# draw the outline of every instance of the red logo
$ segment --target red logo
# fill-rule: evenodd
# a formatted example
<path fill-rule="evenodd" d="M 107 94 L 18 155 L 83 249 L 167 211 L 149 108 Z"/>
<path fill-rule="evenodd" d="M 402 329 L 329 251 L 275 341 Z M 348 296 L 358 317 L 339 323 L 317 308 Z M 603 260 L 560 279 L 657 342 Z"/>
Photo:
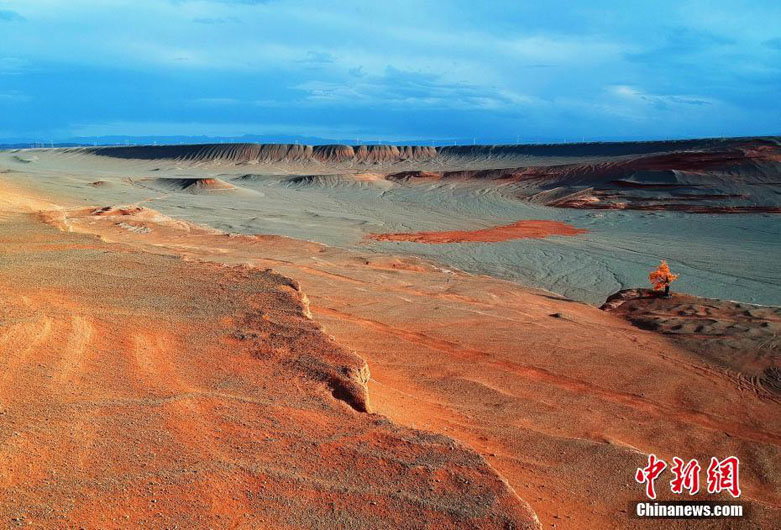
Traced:
<path fill-rule="evenodd" d="M 736 498 L 741 495 L 739 480 L 739 459 L 733 455 L 722 460 L 712 457 L 706 473 L 707 489 L 708 494 L 716 494 L 726 491 Z M 673 477 L 669 484 L 672 493 L 680 495 L 685 491 L 690 495 L 696 495 L 700 489 L 700 472 L 702 468 L 696 459 L 692 459 L 687 462 L 677 456 L 672 459 L 671 470 Z M 657 458 L 655 454 L 649 454 L 647 465 L 637 469 L 634 478 L 640 484 L 645 484 L 645 492 L 648 498 L 656 499 L 655 482 L 667 467 L 667 462 Z"/>
<path fill-rule="evenodd" d="M 658 459 L 653 453 L 648 456 L 648 463 L 646 467 L 642 468 L 638 468 L 635 474 L 635 480 L 641 484 L 646 483 L 646 494 L 650 499 L 655 499 L 656 497 L 654 482 L 667 466 L 667 464 L 663 461 Z"/>
<path fill-rule="evenodd" d="M 731 456 L 720 461 L 716 458 L 712 456 L 710 464 L 707 470 L 708 492 L 714 494 L 727 490 L 735 499 L 741 495 L 739 483 L 739 458 Z"/>
<path fill-rule="evenodd" d="M 694 495 L 698 493 L 700 485 L 699 473 L 701 468 L 699 462 L 693 459 L 686 463 L 679 457 L 673 457 L 673 465 L 670 470 L 675 476 L 670 482 L 671 491 L 676 494 L 682 494 L 683 490 L 688 490 L 690 495 Z"/>

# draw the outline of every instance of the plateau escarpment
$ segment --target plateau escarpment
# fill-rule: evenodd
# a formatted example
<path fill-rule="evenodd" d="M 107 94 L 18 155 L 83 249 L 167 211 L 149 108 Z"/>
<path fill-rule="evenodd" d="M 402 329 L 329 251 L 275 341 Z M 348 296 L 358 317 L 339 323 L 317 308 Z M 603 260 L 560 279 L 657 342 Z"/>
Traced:
<path fill-rule="evenodd" d="M 781 201 L 776 189 L 781 181 L 781 146 L 776 138 L 694 145 L 691 149 L 657 153 L 646 153 L 567 163 L 527 165 L 511 168 L 439 171 L 407 171 L 391 174 L 386 178 L 402 183 L 433 181 L 477 183 L 483 187 L 499 187 L 508 195 L 534 203 L 560 208 L 655 210 L 669 210 L 693 213 L 781 213 Z"/>
<path fill-rule="evenodd" d="M 255 144 L 215 144 L 168 146 L 136 146 L 114 147 L 79 148 L 73 150 L 101 156 L 126 159 L 153 160 L 174 160 L 182 162 L 251 163 L 305 162 L 338 163 L 352 162 L 359 163 L 389 163 L 408 160 L 415 161 L 427 161 L 437 157 L 437 149 L 432 147 L 417 146 L 369 145 L 356 146 L 346 145 Z"/>
<path fill-rule="evenodd" d="M 187 162 L 250 163 L 299 162 L 374 164 L 409 162 L 444 164 L 480 163 L 501 168 L 516 161 L 529 161 L 534 167 L 552 161 L 625 157 L 642 157 L 661 153 L 722 152 L 738 149 L 765 149 L 779 146 L 778 138 L 721 139 L 639 142 L 616 142 L 573 144 L 443 146 L 377 144 L 356 146 L 343 144 L 317 145 L 287 144 L 260 144 L 250 143 L 92 147 L 67 149 L 73 153 L 82 152 L 95 155 L 124 159 L 155 160 L 173 160 Z"/>
<path fill-rule="evenodd" d="M 781 195 L 774 190 L 781 182 L 781 141 L 775 137 L 675 141 L 542 145 L 420 146 L 372 145 L 222 144 L 167 146 L 138 146 L 75 148 L 65 152 L 129 160 L 171 162 L 181 165 L 216 167 L 254 165 L 295 168 L 304 175 L 360 173 L 369 170 L 392 182 L 408 186 L 440 180 L 455 186 L 494 190 L 516 199 L 558 208 L 599 209 L 664 210 L 697 213 L 781 213 Z"/>

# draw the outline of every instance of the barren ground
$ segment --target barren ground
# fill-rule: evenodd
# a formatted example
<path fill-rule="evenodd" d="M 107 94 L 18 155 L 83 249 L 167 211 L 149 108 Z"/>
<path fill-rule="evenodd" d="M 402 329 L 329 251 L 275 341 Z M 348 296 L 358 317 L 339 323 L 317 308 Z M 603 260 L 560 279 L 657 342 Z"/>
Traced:
<path fill-rule="evenodd" d="M 231 233 L 186 219 L 212 219 L 204 201 L 172 203 L 164 214 L 155 209 L 158 197 L 224 196 L 226 217 L 244 201 L 259 201 L 274 188 L 229 188 L 226 180 L 155 180 L 144 165 L 142 187 L 112 175 L 110 162 L 77 177 L 58 175 L 54 156 L 30 174 L 15 167 L 0 176 L 0 334 L 0 481 L 0 517 L 18 525 L 117 528 L 125 526 L 242 528 L 535 527 L 537 516 L 543 528 L 775 528 L 781 514 L 781 419 L 777 389 L 777 310 L 677 295 L 668 301 L 631 296 L 611 312 L 484 274 L 469 274 L 405 253 L 406 246 L 379 252 L 369 245 L 334 246 L 276 235 Z M 630 517 L 630 501 L 642 500 L 642 488 L 632 478 L 651 452 L 664 459 L 740 456 L 743 497 L 751 516 L 739 521 L 643 521 Z M 434 222 L 406 234 L 458 253 L 456 239 L 486 245 L 499 235 L 486 223 L 469 230 L 447 230 Z M 309 201 L 293 230 L 302 231 L 347 226 L 358 218 L 344 198 L 339 222 Z M 350 183 L 374 191 L 388 182 L 364 173 Z M 581 228 L 576 223 L 533 226 L 533 237 L 547 237 L 551 227 Z M 401 232 L 361 225 L 358 234 Z M 762 264 L 763 246 L 746 243 Z M 755 281 L 776 285 L 760 268 Z M 658 481 L 662 499 L 671 497 L 663 480 Z M 238 183 L 264 179 L 248 172 Z M 560 241 L 577 241 L 583 234 L 573 233 Z M 120 176 L 131 168 L 115 161 Z"/>
<path fill-rule="evenodd" d="M 368 374 L 363 360 L 334 342 L 311 319 L 297 284 L 284 276 L 254 268 L 193 262 L 104 243 L 94 237 L 62 232 L 22 209 L 8 209 L 9 189 L 4 187 L 0 205 L 0 360 L 3 368 L 0 383 L 0 520 L 3 527 L 28 526 L 43 528 L 417 528 L 422 520 L 439 527 L 484 528 L 535 528 L 534 515 L 476 452 L 443 436 L 411 429 L 369 412 L 365 384 Z"/>

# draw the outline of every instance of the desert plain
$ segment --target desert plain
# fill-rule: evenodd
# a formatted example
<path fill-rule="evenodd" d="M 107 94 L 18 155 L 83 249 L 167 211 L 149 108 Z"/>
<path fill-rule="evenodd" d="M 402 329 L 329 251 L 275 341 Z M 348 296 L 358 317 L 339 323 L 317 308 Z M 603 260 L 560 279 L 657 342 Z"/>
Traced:
<path fill-rule="evenodd" d="M 653 142 L 500 146 L 323 146 L 236 144 L 0 150 L 0 526 L 43 528 L 777 528 L 781 517 L 781 380 L 778 331 L 781 326 L 781 140 L 772 137 Z M 739 456 L 744 519 L 653 521 L 633 517 L 630 504 L 644 497 L 633 476 L 652 453 L 664 459 Z M 668 299 L 648 291 L 648 273 L 662 258 L 681 276 Z M 660 478 L 660 499 L 673 498 Z M 728 494 L 696 499 L 731 500 Z"/>

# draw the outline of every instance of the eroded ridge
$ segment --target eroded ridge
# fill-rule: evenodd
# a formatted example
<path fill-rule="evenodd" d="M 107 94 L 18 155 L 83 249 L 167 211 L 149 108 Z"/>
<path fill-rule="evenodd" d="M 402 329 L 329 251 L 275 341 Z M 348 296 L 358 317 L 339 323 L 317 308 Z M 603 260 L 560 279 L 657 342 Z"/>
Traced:
<path fill-rule="evenodd" d="M 107 244 L 92 236 L 66 233 L 44 224 L 28 213 L 5 213 L 0 221 L 0 364 L 0 522 L 45 527 L 125 528 L 129 526 L 212 528 L 416 528 L 421 520 L 442 528 L 538 528 L 536 516 L 478 454 L 446 437 L 395 425 L 383 417 L 367 413 L 367 367 L 361 358 L 332 341 L 308 315 L 306 303 L 296 281 L 264 269 L 194 262 Z M 141 214 L 143 210 L 94 208 L 89 215 L 109 221 Z M 117 228 L 140 237 L 150 233 Z"/>

